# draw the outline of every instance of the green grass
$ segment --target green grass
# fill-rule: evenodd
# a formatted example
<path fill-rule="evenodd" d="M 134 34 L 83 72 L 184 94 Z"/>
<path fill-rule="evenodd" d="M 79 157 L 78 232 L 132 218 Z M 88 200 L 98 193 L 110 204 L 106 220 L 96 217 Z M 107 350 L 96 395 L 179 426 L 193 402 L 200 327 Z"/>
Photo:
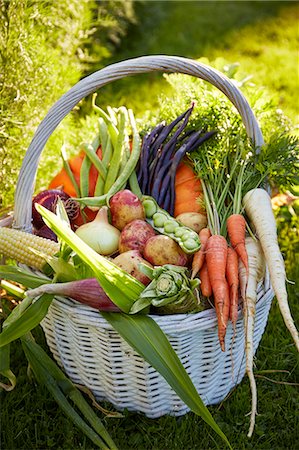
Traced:
<path fill-rule="evenodd" d="M 118 53 L 104 52 L 100 62 L 96 61 L 88 72 L 101 66 L 104 58 L 107 63 L 144 54 L 163 53 L 181 55 L 194 58 L 207 57 L 212 60 L 222 56 L 229 62 L 240 62 L 243 73 L 252 75 L 257 86 L 265 86 L 271 98 L 276 98 L 281 108 L 290 118 L 294 124 L 298 124 L 298 107 L 296 95 L 298 91 L 298 2 L 183 2 L 135 2 L 137 18 L 136 25 L 131 26 L 127 37 L 118 43 Z M 246 415 L 250 410 L 250 389 L 246 377 L 225 402 L 210 409 L 235 449 L 294 450 L 298 448 L 299 436 L 298 412 L 299 408 L 298 386 L 278 383 L 299 383 L 298 355 L 281 318 L 277 305 L 274 300 L 267 326 L 256 356 L 255 374 L 273 379 L 257 378 L 259 415 L 256 421 L 256 429 L 252 439 L 247 438 L 249 419 Z M 46 390 L 27 377 L 26 361 L 18 342 L 12 346 L 12 368 L 18 376 L 17 388 L 10 393 L 0 392 L 1 404 L 1 443 L 3 449 L 93 449 L 92 445 L 63 415 Z M 147 419 L 141 415 L 127 412 L 123 419 L 105 418 L 105 424 L 121 450 L 166 450 L 201 450 L 223 448 L 222 444 L 202 421 L 192 413 L 179 418 L 165 417 L 155 420 Z M 145 109 L 158 107 L 157 98 L 161 92 L 167 92 L 168 86 L 160 75 L 143 75 L 114 83 L 102 89 L 99 100 L 100 106 L 123 104 L 134 109 L 141 116 Z M 41 186 L 46 184 L 50 176 L 61 164 L 57 156 L 63 139 L 72 152 L 81 140 L 87 138 L 94 131 L 94 120 L 79 116 L 78 111 L 62 124 L 61 129 L 47 147 L 39 174 Z M 11 147 L 17 146 L 13 158 L 23 153 L 35 127 L 53 99 L 41 104 L 42 95 L 36 86 L 36 91 L 28 93 L 29 97 L 38 93 L 33 109 L 37 111 L 30 133 L 20 148 L 21 130 L 10 138 Z M 290 305 L 294 318 L 299 318 L 298 285 L 289 285 Z M 295 268 L 287 274 L 290 279 L 299 281 L 299 265 L 295 263 Z M 44 338 L 40 330 L 36 330 L 36 336 L 46 349 Z M 11 120 L 15 120 L 17 107 L 11 103 Z M 13 191 L 12 183 L 16 178 L 10 177 L 9 192 Z M 18 170 L 19 158 L 13 172 L 15 177 Z M 284 229 L 284 242 L 290 236 Z M 290 237 L 296 241 L 296 229 Z M 273 373 L 260 373 L 264 370 L 273 370 Z M 33 52 L 37 51 L 33 36 Z M 76 79 L 70 78 L 68 83 L 73 84 Z M 88 106 L 80 112 L 88 113 Z M 69 87 L 67 82 L 61 89 Z M 296 257 L 294 252 L 289 258 Z"/>
<path fill-rule="evenodd" d="M 221 57 L 231 63 L 238 62 L 246 75 L 252 75 L 255 83 L 259 86 L 264 86 L 269 90 L 271 97 L 277 98 L 281 108 L 292 120 L 294 124 L 298 124 L 298 105 L 293 94 L 298 91 L 298 21 L 299 7 L 298 2 L 270 1 L 212 1 L 208 2 L 172 1 L 144 2 L 136 2 L 139 21 L 131 30 L 128 39 L 124 40 L 120 49 L 108 62 L 149 54 L 166 54 L 197 58 L 206 57 L 211 60 Z M 107 87 L 107 100 L 125 102 L 133 106 L 135 110 L 150 106 L 155 102 L 155 98 L 167 85 L 161 82 L 161 75 L 138 76 L 138 83 L 131 77 Z"/>

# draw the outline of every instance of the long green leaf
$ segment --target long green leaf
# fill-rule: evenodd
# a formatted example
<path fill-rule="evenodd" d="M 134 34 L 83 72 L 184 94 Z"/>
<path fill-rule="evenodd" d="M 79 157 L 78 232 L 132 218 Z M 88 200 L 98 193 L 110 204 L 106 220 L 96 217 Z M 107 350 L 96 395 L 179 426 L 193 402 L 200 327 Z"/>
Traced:
<path fill-rule="evenodd" d="M 54 214 L 39 204 L 35 207 L 43 217 L 46 224 L 62 239 L 76 252 L 79 257 L 91 267 L 94 272 L 97 279 L 104 290 L 111 300 L 123 311 L 127 313 L 130 311 L 132 305 L 144 289 L 144 285 L 126 272 L 104 257 L 98 254 L 85 243 L 68 227 Z"/>
<path fill-rule="evenodd" d="M 230 445 L 226 437 L 214 420 L 208 409 L 202 401 L 196 389 L 176 353 L 169 342 L 166 336 L 156 322 L 148 316 L 138 315 L 132 316 L 120 313 L 106 313 L 101 312 L 102 315 L 127 342 L 153 367 L 159 372 L 178 395 L 192 411 L 203 418 L 226 443 L 230 448 Z"/>
<path fill-rule="evenodd" d="M 7 322 L 0 336 L 0 348 L 19 338 L 37 326 L 45 316 L 51 303 L 54 296 L 53 295 L 44 294 L 40 298 L 25 309 L 25 311 L 17 315 L 16 320 L 12 320 L 10 316 L 8 318 L 10 321 L 10 326 L 7 326 Z M 19 305 L 21 309 L 21 305 L 26 299 L 21 303 Z"/>
<path fill-rule="evenodd" d="M 4 388 L 7 392 L 13 390 L 16 385 L 16 377 L 10 368 L 10 346 L 8 343 L 7 345 L 1 348 L 0 349 L 0 374 L 6 378 L 7 378 L 10 384 L 6 384 L 2 382 L 0 382 L 0 388 Z"/>
<path fill-rule="evenodd" d="M 47 386 L 47 380 L 50 379 L 50 383 L 54 386 L 56 391 L 61 390 L 65 396 L 70 398 L 82 413 L 85 418 L 104 441 L 108 444 L 110 449 L 116 449 L 116 446 L 101 421 L 72 382 L 62 371 L 57 365 L 47 354 L 34 340 L 30 334 L 22 336 L 22 344 L 26 351 L 26 356 L 29 357 L 29 361 L 34 363 L 35 367 L 38 367 L 38 371 L 42 376 L 42 380 Z M 72 408 L 70 405 L 68 408 L 69 412 Z M 70 417 L 72 420 L 72 415 Z"/>
<path fill-rule="evenodd" d="M 42 351 L 38 351 L 38 345 L 31 339 L 27 336 L 22 337 L 22 343 L 25 354 L 39 382 L 47 388 L 61 408 L 77 427 L 96 445 L 103 450 L 116 449 L 116 445 L 108 446 L 104 441 L 82 418 L 74 409 L 68 401 L 63 391 L 57 382 L 51 370 L 49 371 L 43 364 L 47 355 Z"/>

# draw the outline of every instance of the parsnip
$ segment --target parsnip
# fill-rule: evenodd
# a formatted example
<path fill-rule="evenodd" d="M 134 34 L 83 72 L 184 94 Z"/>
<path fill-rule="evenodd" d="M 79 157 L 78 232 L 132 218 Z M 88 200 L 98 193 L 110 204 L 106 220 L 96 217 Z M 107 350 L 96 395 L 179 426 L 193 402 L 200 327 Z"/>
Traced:
<path fill-rule="evenodd" d="M 284 262 L 279 247 L 277 237 L 277 231 L 275 219 L 272 208 L 271 199 L 267 192 L 263 189 L 258 188 L 250 191 L 243 197 L 243 203 L 248 216 L 255 228 L 262 247 L 269 270 L 271 282 L 285 323 L 292 336 L 299 352 L 299 335 L 293 320 L 288 303 L 286 284 L 286 278 Z"/>
<path fill-rule="evenodd" d="M 257 390 L 253 370 L 253 361 L 254 349 L 253 344 L 254 324 L 256 308 L 257 288 L 257 283 L 263 279 L 265 271 L 265 262 L 263 253 L 259 242 L 248 236 L 245 240 L 245 245 L 248 258 L 248 273 L 240 258 L 239 261 L 239 275 L 241 291 L 243 302 L 245 337 L 246 367 L 246 372 L 249 379 L 252 397 L 252 405 L 250 423 L 250 428 L 248 433 L 248 437 L 252 436 L 255 423 L 255 417 L 257 413 Z"/>

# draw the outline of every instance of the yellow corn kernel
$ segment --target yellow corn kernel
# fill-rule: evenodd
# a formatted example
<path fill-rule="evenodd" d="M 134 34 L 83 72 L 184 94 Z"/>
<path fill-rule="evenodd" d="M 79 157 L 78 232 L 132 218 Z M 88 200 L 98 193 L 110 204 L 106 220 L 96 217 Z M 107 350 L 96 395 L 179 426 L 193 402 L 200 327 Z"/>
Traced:
<path fill-rule="evenodd" d="M 11 258 L 20 263 L 23 263 L 39 270 L 45 265 L 45 260 L 42 255 L 36 254 L 34 250 L 38 251 L 45 255 L 50 257 L 56 254 L 59 250 L 59 244 L 51 240 L 34 235 L 26 232 L 4 227 L 0 227 L 0 254 L 6 257 Z"/>

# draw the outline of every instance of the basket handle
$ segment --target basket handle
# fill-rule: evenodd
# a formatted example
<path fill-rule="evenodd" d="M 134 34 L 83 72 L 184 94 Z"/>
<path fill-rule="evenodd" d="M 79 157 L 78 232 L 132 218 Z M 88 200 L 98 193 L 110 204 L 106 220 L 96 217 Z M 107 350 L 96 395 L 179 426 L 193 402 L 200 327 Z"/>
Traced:
<path fill-rule="evenodd" d="M 219 71 L 194 60 L 181 57 L 160 55 L 153 55 L 134 58 L 110 65 L 84 78 L 75 85 L 56 102 L 40 124 L 26 153 L 20 171 L 15 194 L 14 227 L 27 231 L 31 231 L 32 207 L 32 198 L 34 191 L 35 181 L 40 155 L 47 141 L 53 132 L 66 115 L 86 96 L 112 81 L 120 79 L 126 76 L 155 71 L 186 74 L 197 77 L 209 82 L 225 94 L 240 113 L 248 135 L 257 147 L 263 146 L 263 137 L 256 119 L 246 99 L 233 82 Z"/>

